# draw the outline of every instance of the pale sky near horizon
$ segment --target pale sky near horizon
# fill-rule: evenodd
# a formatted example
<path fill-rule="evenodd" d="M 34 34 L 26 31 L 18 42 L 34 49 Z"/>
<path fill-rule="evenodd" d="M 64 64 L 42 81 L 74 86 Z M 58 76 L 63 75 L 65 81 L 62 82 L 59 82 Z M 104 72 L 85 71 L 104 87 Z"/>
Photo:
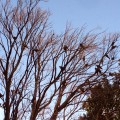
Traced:
<path fill-rule="evenodd" d="M 48 0 L 48 2 L 42 3 L 41 6 L 42 7 L 50 11 L 51 13 L 50 20 L 52 24 L 54 30 L 58 32 L 63 32 L 67 21 L 72 23 L 72 26 L 75 28 L 82 27 L 84 24 L 88 30 L 93 30 L 91 29 L 97 28 L 101 31 L 114 32 L 120 32 L 120 0 Z"/>

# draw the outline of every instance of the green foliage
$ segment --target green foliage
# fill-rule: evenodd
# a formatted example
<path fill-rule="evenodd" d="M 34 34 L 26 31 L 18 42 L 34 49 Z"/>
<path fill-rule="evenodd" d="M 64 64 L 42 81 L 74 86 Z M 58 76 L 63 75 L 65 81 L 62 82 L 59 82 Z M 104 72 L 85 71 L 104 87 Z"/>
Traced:
<path fill-rule="evenodd" d="M 113 83 L 109 83 L 106 79 L 104 83 L 101 83 L 95 86 L 91 89 L 91 93 L 90 95 L 87 99 L 87 101 L 83 103 L 83 108 L 87 111 L 86 118 L 88 120 L 120 120 L 120 90 L 119 79 L 115 80 L 114 79 Z"/>

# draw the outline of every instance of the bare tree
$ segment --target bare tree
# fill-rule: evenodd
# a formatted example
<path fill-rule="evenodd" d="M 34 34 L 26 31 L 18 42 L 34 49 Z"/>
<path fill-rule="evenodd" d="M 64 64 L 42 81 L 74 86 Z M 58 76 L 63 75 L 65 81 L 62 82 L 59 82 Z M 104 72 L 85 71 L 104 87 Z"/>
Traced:
<path fill-rule="evenodd" d="M 119 35 L 115 34 L 102 37 L 103 34 L 94 34 L 91 32 L 84 34 L 84 29 L 82 28 L 79 30 L 74 30 L 69 26 L 67 26 L 65 32 L 59 36 L 50 30 L 50 25 L 48 22 L 49 12 L 40 9 L 39 7 L 41 0 L 24 0 L 17 0 L 17 3 L 15 5 L 11 5 L 11 1 L 7 0 L 7 1 L 3 3 L 1 1 L 0 32 L 0 92 L 1 106 L 4 110 L 4 114 L 5 120 L 22 120 L 27 119 L 34 120 L 38 119 L 47 120 L 52 120 L 61 119 L 66 120 L 75 119 L 81 109 L 81 103 L 85 96 L 88 92 L 92 85 L 94 85 L 101 81 L 101 78 L 107 76 L 112 69 L 117 69 L 117 66 L 115 65 L 117 57 L 117 51 L 119 50 L 119 46 L 118 41 Z"/>

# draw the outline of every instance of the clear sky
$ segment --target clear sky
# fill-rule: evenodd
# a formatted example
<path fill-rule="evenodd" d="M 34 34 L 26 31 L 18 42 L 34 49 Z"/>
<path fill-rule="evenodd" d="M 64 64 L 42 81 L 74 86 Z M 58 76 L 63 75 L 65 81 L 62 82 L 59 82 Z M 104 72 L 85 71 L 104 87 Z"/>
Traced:
<path fill-rule="evenodd" d="M 52 13 L 50 19 L 51 24 L 52 22 L 53 29 L 57 32 L 63 32 L 65 28 L 66 24 L 67 21 L 72 23 L 72 26 L 75 28 L 81 27 L 84 25 L 86 26 L 87 30 L 91 30 L 92 29 L 97 28 L 101 31 L 107 30 L 105 31 L 110 32 L 120 32 L 120 0 L 48 0 L 48 2 L 42 2 L 40 6 L 48 10 Z M 2 113 L 0 108 L 0 114 Z M 1 118 L 4 115 L 0 116 L 0 117 Z M 12 0 L 15 1 L 17 0 Z"/>
<path fill-rule="evenodd" d="M 105 30 L 108 32 L 120 32 L 120 0 L 48 0 L 48 2 L 42 3 L 42 7 L 47 9 L 51 11 L 52 15 L 51 14 L 50 20 L 52 23 L 54 29 L 58 32 L 63 32 L 67 21 L 72 23 L 72 26 L 76 28 L 85 25 L 88 30 L 95 29 L 93 28 L 98 28 L 101 32 L 101 30 Z"/>

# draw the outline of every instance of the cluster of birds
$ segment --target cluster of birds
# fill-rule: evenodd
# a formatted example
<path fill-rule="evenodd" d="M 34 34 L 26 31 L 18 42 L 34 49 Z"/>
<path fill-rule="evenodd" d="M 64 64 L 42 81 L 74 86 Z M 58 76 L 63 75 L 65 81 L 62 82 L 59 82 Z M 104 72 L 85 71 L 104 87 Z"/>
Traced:
<path fill-rule="evenodd" d="M 68 49 L 68 47 L 69 46 L 65 45 L 63 47 L 64 52 L 67 53 Z M 59 66 L 62 72 L 63 71 L 65 70 L 65 67 L 61 66 Z M 83 50 L 85 48 L 83 44 L 81 42 L 80 46 Z M 83 61 L 85 61 L 85 56 L 83 56 Z"/>
<path fill-rule="evenodd" d="M 98 75 L 98 73 L 101 73 L 102 67 L 99 65 L 101 64 L 97 65 L 96 64 L 95 73 L 96 74 Z M 117 47 L 115 44 L 115 41 L 114 41 L 111 43 L 110 50 L 111 51 Z M 114 56 L 110 58 L 108 54 L 106 53 L 107 54 L 103 55 L 109 59 L 114 60 L 115 59 Z M 100 62 L 101 63 L 103 64 L 103 57 Z"/>
<path fill-rule="evenodd" d="M 69 46 L 65 45 L 64 44 L 63 49 L 66 53 L 68 49 L 68 47 Z M 80 44 L 80 48 L 85 49 L 85 47 L 81 42 Z"/>

